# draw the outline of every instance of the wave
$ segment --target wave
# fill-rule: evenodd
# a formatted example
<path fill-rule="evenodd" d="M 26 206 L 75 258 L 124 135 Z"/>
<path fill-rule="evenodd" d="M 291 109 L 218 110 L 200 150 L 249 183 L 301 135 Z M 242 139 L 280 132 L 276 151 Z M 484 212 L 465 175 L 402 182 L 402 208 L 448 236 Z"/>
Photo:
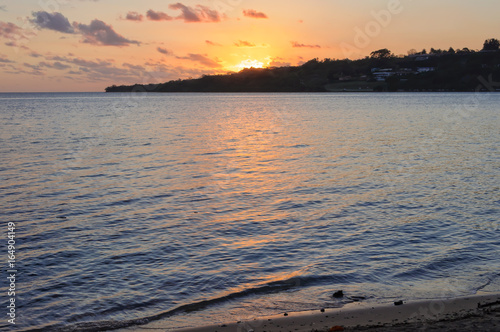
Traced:
<path fill-rule="evenodd" d="M 274 281 L 248 288 L 218 297 L 193 303 L 186 304 L 158 314 L 146 317 L 133 319 L 122 321 L 106 321 L 84 322 L 72 324 L 59 323 L 35 328 L 30 328 L 22 331 L 30 332 L 47 331 L 73 331 L 77 332 L 106 331 L 130 327 L 144 325 L 154 321 L 165 319 L 176 315 L 198 311 L 205 309 L 211 306 L 222 304 L 234 300 L 241 299 L 245 297 L 257 295 L 265 295 L 293 290 L 294 289 L 321 284 L 336 284 L 341 283 L 353 278 L 353 275 L 337 275 L 339 276 L 325 275 L 321 276 L 313 275 L 314 276 L 292 277 L 284 280 Z M 364 297 L 354 297 L 352 298 L 346 298 L 346 302 L 342 302 L 341 304 L 360 300 L 359 298 L 364 299 Z M 121 308 L 124 310 L 134 308 Z M 142 304 L 134 304 L 135 307 Z"/>

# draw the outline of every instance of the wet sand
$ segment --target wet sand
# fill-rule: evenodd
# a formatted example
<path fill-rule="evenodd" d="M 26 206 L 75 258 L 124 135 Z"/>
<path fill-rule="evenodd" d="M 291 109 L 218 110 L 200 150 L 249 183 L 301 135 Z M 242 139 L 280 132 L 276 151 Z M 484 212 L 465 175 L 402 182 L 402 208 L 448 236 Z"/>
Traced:
<path fill-rule="evenodd" d="M 403 304 L 379 304 L 353 303 L 341 308 L 319 310 L 307 312 L 289 313 L 248 321 L 235 322 L 222 325 L 173 330 L 168 331 L 197 332 L 275 332 L 302 331 L 306 332 L 315 331 L 471 331 L 500 331 L 500 293 L 448 299 L 403 302 Z M 162 326 L 162 320 L 147 325 L 123 329 L 120 331 L 142 331 L 169 330 Z"/>

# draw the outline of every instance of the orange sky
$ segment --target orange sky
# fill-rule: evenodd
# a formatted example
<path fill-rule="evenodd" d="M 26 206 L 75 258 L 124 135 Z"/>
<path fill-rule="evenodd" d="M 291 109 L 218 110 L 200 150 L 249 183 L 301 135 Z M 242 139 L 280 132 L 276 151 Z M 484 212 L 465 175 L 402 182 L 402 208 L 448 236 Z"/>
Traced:
<path fill-rule="evenodd" d="M 197 77 L 207 74 L 237 71 L 245 67 L 296 65 L 313 58 L 358 58 L 368 55 L 374 50 L 387 47 L 396 54 L 406 54 L 409 49 L 462 48 L 480 49 L 485 39 L 500 38 L 500 1 L 496 0 L 356 0 L 312 0 L 308 1 L 278 0 L 180 0 L 176 1 L 154 0 L 0 0 L 0 92 L 31 91 L 103 91 L 105 87 L 113 84 L 158 83 L 180 78 Z"/>

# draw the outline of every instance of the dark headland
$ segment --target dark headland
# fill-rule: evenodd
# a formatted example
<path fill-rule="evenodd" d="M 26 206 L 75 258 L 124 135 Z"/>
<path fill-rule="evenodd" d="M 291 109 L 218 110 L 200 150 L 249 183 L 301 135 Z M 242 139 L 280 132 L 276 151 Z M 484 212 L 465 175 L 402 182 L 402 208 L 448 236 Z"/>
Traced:
<path fill-rule="evenodd" d="M 331 92 L 354 91 L 454 91 L 458 92 L 477 91 L 500 91 L 500 42 L 496 39 L 489 39 L 484 42 L 482 51 L 471 50 L 467 48 L 456 50 L 452 48 L 445 50 L 435 49 L 418 51 L 412 50 L 405 56 L 396 56 L 387 49 L 382 49 L 372 52 L 370 56 L 357 60 L 313 59 L 299 66 L 263 68 L 248 68 L 236 73 L 230 73 L 223 75 L 206 75 L 196 79 L 175 80 L 157 84 L 114 85 L 106 88 L 106 92 Z"/>

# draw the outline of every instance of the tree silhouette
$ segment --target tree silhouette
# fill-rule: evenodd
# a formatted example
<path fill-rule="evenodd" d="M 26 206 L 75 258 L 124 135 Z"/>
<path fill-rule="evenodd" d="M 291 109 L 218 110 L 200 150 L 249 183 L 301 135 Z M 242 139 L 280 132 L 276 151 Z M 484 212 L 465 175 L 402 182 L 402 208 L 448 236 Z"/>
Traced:
<path fill-rule="evenodd" d="M 409 56 L 396 56 L 387 49 L 382 49 L 372 52 L 370 57 L 354 60 L 345 59 L 339 60 L 315 58 L 297 66 L 262 68 L 249 68 L 236 73 L 231 72 L 225 75 L 205 75 L 197 79 L 174 80 L 160 84 L 121 86 L 114 85 L 106 88 L 106 92 L 316 92 L 370 89 L 377 91 L 472 91 L 496 90 L 495 86 L 479 85 L 477 77 L 489 78 L 487 82 L 500 82 L 500 50 L 500 42 L 495 39 L 486 40 L 484 49 L 489 52 L 478 52 L 467 48 L 459 49 L 430 49 L 431 56 L 426 55 L 428 51 L 417 52 L 413 49 L 408 52 Z M 393 75 L 382 81 L 375 72 L 391 72 Z M 421 71 L 417 68 L 432 68 L 432 70 Z"/>
<path fill-rule="evenodd" d="M 485 41 L 483 46 L 483 50 L 488 51 L 496 51 L 500 50 L 500 41 L 497 39 L 492 38 Z"/>
<path fill-rule="evenodd" d="M 381 49 L 376 51 L 371 52 L 370 56 L 374 59 L 387 59 L 392 57 L 392 55 L 391 51 L 386 48 L 385 49 Z"/>

